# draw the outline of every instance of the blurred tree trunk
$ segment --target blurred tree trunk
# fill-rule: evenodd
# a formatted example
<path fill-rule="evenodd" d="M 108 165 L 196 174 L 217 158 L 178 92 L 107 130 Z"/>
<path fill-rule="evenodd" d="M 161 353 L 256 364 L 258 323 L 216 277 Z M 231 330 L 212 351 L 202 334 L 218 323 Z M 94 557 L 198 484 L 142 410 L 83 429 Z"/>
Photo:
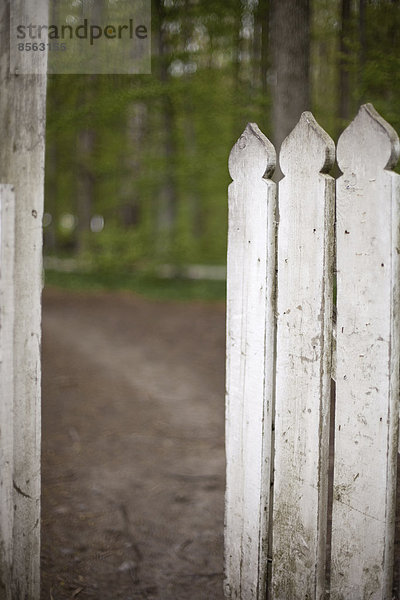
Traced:
<path fill-rule="evenodd" d="M 87 241 L 90 230 L 90 224 L 93 211 L 95 190 L 95 175 L 93 171 L 93 157 L 96 141 L 96 134 L 94 124 L 83 129 L 78 133 L 76 153 L 78 169 L 77 180 L 77 215 L 78 219 L 77 228 L 77 251 L 81 254 L 87 247 Z M 96 100 L 96 95 L 99 94 L 99 85 L 100 79 L 93 74 L 86 77 L 83 81 L 84 86 L 81 92 L 80 104 L 85 105 L 94 105 Z M 104 23 L 105 0 L 97 0 L 93 5 L 89 7 L 90 13 L 90 18 L 95 22 Z M 84 4 L 81 9 L 84 10 Z"/>
<path fill-rule="evenodd" d="M 235 5 L 234 20 L 233 52 L 233 71 L 235 91 L 237 95 L 240 91 L 241 64 L 242 42 L 241 34 L 242 22 L 242 2 L 239 0 Z"/>
<path fill-rule="evenodd" d="M 95 131 L 91 128 L 85 128 L 78 133 L 77 142 L 76 153 L 78 169 L 77 180 L 77 248 L 78 252 L 85 251 L 87 236 L 90 229 L 90 224 L 94 201 L 94 190 L 95 178 L 92 169 L 92 159 L 96 136 Z M 81 100 L 86 103 L 91 101 L 92 89 L 84 90 L 82 92 Z M 88 88 L 94 87 L 94 76 L 90 76 L 88 84 Z"/>
<path fill-rule="evenodd" d="M 56 227 L 58 220 L 58 206 L 57 202 L 58 182 L 58 145 L 53 141 L 47 144 L 46 155 L 46 165 L 45 172 L 46 188 L 47 192 L 46 196 L 45 209 L 51 216 L 51 222 L 47 224 L 43 231 L 44 253 L 47 251 L 53 252 L 57 250 L 57 244 Z"/>
<path fill-rule="evenodd" d="M 204 225 L 204 217 L 197 185 L 196 167 L 197 139 L 195 126 L 196 112 L 193 105 L 193 92 L 191 89 L 186 99 L 185 105 L 184 138 L 184 149 L 186 162 L 185 167 L 185 175 L 186 179 L 185 184 L 186 189 L 184 210 L 186 219 L 186 232 L 184 243 L 181 244 L 185 251 L 190 250 L 190 246 L 196 243 L 203 233 Z M 183 51 L 186 60 L 190 60 L 191 56 L 188 46 L 192 39 L 194 26 L 193 17 L 191 13 L 191 0 L 185 0 L 184 4 L 185 8 L 185 12 L 182 23 L 183 43 Z M 186 75 L 186 79 L 190 79 L 191 75 Z"/>
<path fill-rule="evenodd" d="M 366 35 L 366 0 L 359 0 L 359 39 L 360 43 L 359 60 L 359 91 L 360 89 L 359 98 L 360 104 L 364 102 L 363 75 L 365 67 L 366 61 L 367 50 Z"/>
<path fill-rule="evenodd" d="M 261 30 L 260 51 L 260 71 L 261 83 L 263 95 L 266 95 L 268 89 L 267 84 L 268 70 L 270 61 L 269 54 L 269 30 L 270 8 L 270 0 L 259 0 L 258 9 L 256 13 L 256 21 L 259 25 Z"/>
<path fill-rule="evenodd" d="M 350 87 L 350 71 L 349 73 L 350 48 L 349 44 L 351 33 L 351 0 L 341 0 L 341 17 L 340 40 L 339 76 L 339 120 L 346 122 L 350 117 L 351 110 Z"/>
<path fill-rule="evenodd" d="M 148 132 L 147 122 L 148 118 L 148 113 L 146 104 L 139 102 L 134 102 L 127 107 L 126 116 L 126 123 L 125 142 L 121 147 L 122 152 L 121 159 L 126 175 L 121 181 L 120 190 L 121 201 L 120 210 L 120 218 L 122 225 L 126 228 L 138 225 L 140 220 L 140 197 L 138 187 L 135 182 L 139 180 L 141 172 L 143 168 L 143 159 L 141 151 L 145 143 Z"/>
<path fill-rule="evenodd" d="M 168 34 L 165 26 L 166 20 L 165 6 L 163 0 L 154 0 L 155 12 L 158 34 L 157 44 L 159 64 L 159 77 L 164 89 L 162 101 L 163 150 L 165 162 L 165 167 L 162 188 L 160 192 L 160 200 L 157 218 L 157 227 L 160 234 L 161 252 L 170 246 L 172 231 L 176 223 L 177 211 L 177 197 L 176 166 L 175 162 L 177 150 L 176 137 L 176 116 L 171 91 L 171 82 L 168 68 L 170 60 L 168 44 Z"/>
<path fill-rule="evenodd" d="M 270 45 L 272 60 L 272 77 L 273 83 L 272 96 L 273 104 L 272 111 L 274 143 L 278 151 L 283 140 L 290 132 L 299 119 L 302 112 L 310 109 L 310 0 L 271 0 L 271 16 Z"/>

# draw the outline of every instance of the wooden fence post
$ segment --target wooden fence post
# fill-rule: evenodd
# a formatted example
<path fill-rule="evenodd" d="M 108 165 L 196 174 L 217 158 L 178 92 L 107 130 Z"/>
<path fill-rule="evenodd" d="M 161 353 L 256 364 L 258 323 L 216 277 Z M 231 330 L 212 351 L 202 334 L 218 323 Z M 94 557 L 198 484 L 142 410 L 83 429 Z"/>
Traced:
<path fill-rule="evenodd" d="M 11 582 L 12 562 L 13 500 L 13 424 L 14 372 L 13 357 L 14 307 L 14 200 L 13 186 L 0 184 L 0 475 L 0 599 L 5 600 L 12 600 Z"/>
<path fill-rule="evenodd" d="M 13 504 L 14 508 L 12 562 L 12 599 L 38 600 L 40 596 L 40 453 L 41 431 L 40 374 L 42 259 L 42 217 L 43 211 L 46 78 L 46 67 L 47 51 L 19 53 L 23 62 L 32 62 L 32 72 L 40 72 L 45 74 L 24 74 L 9 71 L 13 63 L 10 56 L 10 24 L 12 20 L 14 37 L 16 25 L 32 15 L 35 23 L 47 24 L 48 0 L 41 0 L 33 3 L 27 0 L 0 0 L 0 128 L 2 137 L 0 147 L 0 180 L 14 185 L 17 205 L 15 215 L 14 305 L 15 321 L 13 345 L 14 376 Z"/>
<path fill-rule="evenodd" d="M 255 124 L 249 124 L 233 148 L 229 160 L 229 170 L 233 181 L 229 187 L 229 217 L 227 283 L 227 355 L 226 378 L 226 440 L 227 476 L 225 530 L 225 597 L 230 600 L 265 599 L 270 507 L 271 443 L 273 399 L 275 322 L 275 184 L 268 179 L 275 167 L 275 152 L 272 145 Z"/>
<path fill-rule="evenodd" d="M 400 243 L 399 226 L 400 176 L 389 171 L 397 161 L 399 153 L 399 141 L 396 133 L 379 115 L 369 103 L 361 107 L 357 116 L 340 137 L 338 145 L 338 163 L 344 175 L 337 180 L 337 346 L 336 389 L 335 454 L 332 549 L 331 600 L 390 599 L 392 582 L 399 389 L 399 309 L 399 255 Z"/>
<path fill-rule="evenodd" d="M 274 600 L 319 599 L 325 594 L 325 570 L 327 515 L 330 386 L 331 376 L 331 338 L 333 291 L 334 209 L 334 179 L 325 173 L 333 166 L 335 148 L 332 140 L 317 123 L 311 113 L 305 111 L 294 129 L 282 144 L 280 164 L 285 177 L 279 184 L 277 327 L 276 401 L 275 428 L 275 465 L 273 511 L 272 596 Z"/>

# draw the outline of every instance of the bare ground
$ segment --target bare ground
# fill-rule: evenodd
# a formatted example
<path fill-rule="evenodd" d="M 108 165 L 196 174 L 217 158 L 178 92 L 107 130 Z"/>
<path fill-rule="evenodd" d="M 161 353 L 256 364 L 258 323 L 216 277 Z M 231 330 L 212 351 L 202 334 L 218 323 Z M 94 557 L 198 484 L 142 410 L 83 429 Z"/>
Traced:
<path fill-rule="evenodd" d="M 47 290 L 44 295 L 43 330 L 42 599 L 63 600 L 69 598 L 105 600 L 130 599 L 195 600 L 222 599 L 224 460 L 224 306 L 219 304 L 158 303 L 141 299 L 132 295 L 103 293 L 86 295 Z"/>

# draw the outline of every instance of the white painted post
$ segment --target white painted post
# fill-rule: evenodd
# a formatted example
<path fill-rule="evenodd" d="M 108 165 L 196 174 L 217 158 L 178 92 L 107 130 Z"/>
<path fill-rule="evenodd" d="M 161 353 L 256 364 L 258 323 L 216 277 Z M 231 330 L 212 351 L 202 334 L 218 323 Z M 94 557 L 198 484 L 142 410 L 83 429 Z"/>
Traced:
<path fill-rule="evenodd" d="M 12 599 L 40 600 L 40 451 L 41 429 L 40 380 L 41 302 L 42 276 L 42 215 L 43 211 L 46 75 L 10 73 L 10 16 L 13 23 L 13 37 L 17 23 L 47 23 L 48 1 L 0 0 L 0 129 L 1 133 L 0 156 L 0 180 L 14 185 L 17 205 L 15 220 L 14 300 L 15 320 L 13 344 L 14 375 L 13 505 L 14 509 L 12 554 Z M 46 50 L 42 52 L 25 52 L 23 58 L 46 71 Z"/>
<path fill-rule="evenodd" d="M 275 466 L 273 512 L 272 596 L 273 600 L 320 599 L 325 594 L 325 567 L 327 515 L 330 384 L 331 376 L 331 341 L 333 286 L 334 216 L 334 179 L 325 173 L 334 165 L 334 143 L 309 112 L 305 112 L 292 132 L 283 143 L 280 158 L 280 165 L 285 176 L 279 186 L 277 325 L 276 404 L 275 427 Z"/>
<path fill-rule="evenodd" d="M 340 137 L 338 145 L 338 163 L 344 175 L 337 180 L 337 335 L 335 461 L 333 514 L 331 600 L 387 600 L 391 598 L 393 558 L 399 387 L 399 283 L 400 279 L 399 262 L 400 237 L 399 226 L 400 176 L 389 171 L 397 161 L 399 154 L 399 142 L 396 133 L 368 103 L 361 107 L 357 116 Z"/>
<path fill-rule="evenodd" d="M 272 145 L 255 124 L 249 124 L 233 148 L 229 160 L 229 170 L 233 181 L 229 187 L 229 218 L 227 284 L 227 354 L 226 377 L 226 440 L 227 474 L 225 528 L 225 596 L 227 600 L 264 600 L 266 593 L 266 582 L 271 464 L 271 443 L 273 399 L 275 322 L 275 184 L 268 179 L 275 167 L 275 152 Z"/>
<path fill-rule="evenodd" d="M 5 600 L 12 600 L 11 582 L 12 562 L 13 499 L 13 423 L 14 373 L 13 356 L 14 306 L 14 212 L 15 200 L 12 186 L 0 183 L 0 475 L 0 599 Z"/>

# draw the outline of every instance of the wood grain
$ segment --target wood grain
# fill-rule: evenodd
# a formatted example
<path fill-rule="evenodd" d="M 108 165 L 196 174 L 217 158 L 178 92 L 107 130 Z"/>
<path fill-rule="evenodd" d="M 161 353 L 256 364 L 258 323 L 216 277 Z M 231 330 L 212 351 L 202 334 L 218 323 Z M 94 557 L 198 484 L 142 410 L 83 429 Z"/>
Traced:
<path fill-rule="evenodd" d="M 13 347 L 14 319 L 14 232 L 15 222 L 14 218 L 15 200 L 13 186 L 0 184 L 0 471 L 1 475 L 0 480 L 0 597 L 5 600 L 12 600 L 11 578 L 12 566 L 12 553 L 13 547 L 12 538 L 14 514 L 13 503 L 13 405 L 14 367 L 13 360 L 14 356 Z"/>
<path fill-rule="evenodd" d="M 334 143 L 317 123 L 311 113 L 305 111 L 297 125 L 281 146 L 280 164 L 285 177 L 279 184 L 277 328 L 275 447 L 275 469 L 273 514 L 272 598 L 276 600 L 317 599 L 325 593 L 325 568 L 328 485 L 329 410 L 330 404 L 334 226 L 334 180 L 326 173 L 334 162 Z"/>
<path fill-rule="evenodd" d="M 391 599 L 398 423 L 399 375 L 399 209 L 400 177 L 390 171 L 399 156 L 399 142 L 394 130 L 381 118 L 371 105 L 363 105 L 354 120 L 340 137 L 338 145 L 338 162 L 343 175 L 337 182 L 337 340 L 335 450 L 332 547 L 332 600 Z"/>
<path fill-rule="evenodd" d="M 0 182 L 14 185 L 16 202 L 15 219 L 14 308 L 15 320 L 13 350 L 14 362 L 14 379 L 13 500 L 14 512 L 13 531 L 12 598 L 38 600 L 40 595 L 40 454 L 41 422 L 40 389 L 41 300 L 42 278 L 42 217 L 43 211 L 46 75 L 20 75 L 10 71 L 10 5 L 13 11 L 13 21 L 23 23 L 25 16 L 33 22 L 47 23 L 47 0 L 31 3 L 18 0 L 0 0 L 0 79 L 1 83 L 0 108 L 0 122 L 2 137 L 0 148 Z M 43 64 L 46 52 L 32 52 L 31 60 Z M 26 15 L 27 10 L 33 11 L 32 15 Z"/>
<path fill-rule="evenodd" d="M 251 598 L 261 600 L 265 599 L 270 506 L 271 446 L 273 398 L 275 322 L 275 184 L 268 179 L 275 167 L 275 150 L 255 124 L 249 124 L 233 148 L 229 160 L 229 169 L 233 181 L 229 188 L 229 222 L 227 278 L 227 354 L 226 377 L 226 446 L 227 468 L 225 547 L 225 597 L 230 600 Z"/>

